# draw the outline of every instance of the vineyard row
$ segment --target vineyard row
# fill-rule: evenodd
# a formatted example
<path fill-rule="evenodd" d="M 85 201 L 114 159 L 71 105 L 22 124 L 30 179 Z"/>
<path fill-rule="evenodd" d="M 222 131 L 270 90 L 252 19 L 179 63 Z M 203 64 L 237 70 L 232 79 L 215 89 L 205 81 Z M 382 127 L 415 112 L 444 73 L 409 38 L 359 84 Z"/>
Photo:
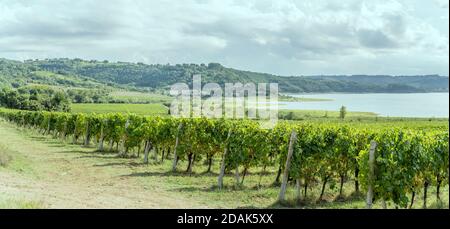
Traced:
<path fill-rule="evenodd" d="M 296 183 L 299 190 L 301 185 L 305 199 L 309 186 L 322 185 L 319 201 L 323 198 L 327 184 L 338 183 L 341 196 L 344 182 L 353 179 L 355 192 L 367 191 L 370 184 L 374 201 L 391 201 L 400 207 L 412 207 L 416 194 L 423 193 L 425 208 L 428 188 L 435 185 L 437 190 L 436 197 L 440 200 L 440 188 L 448 183 L 449 173 L 449 133 L 447 129 L 424 129 L 388 127 L 372 128 L 359 127 L 348 124 L 317 124 L 280 122 L 272 129 L 262 129 L 257 121 L 247 120 L 232 120 L 199 118 L 193 119 L 182 119 L 116 114 L 72 114 L 68 113 L 23 111 L 0 109 L 0 117 L 24 127 L 37 129 L 43 134 L 52 134 L 55 138 L 70 139 L 76 144 L 81 138 L 85 145 L 97 144 L 99 152 L 116 149 L 122 157 L 132 153 L 144 153 L 144 164 L 151 160 L 160 161 L 172 159 L 172 170 L 176 172 L 180 160 L 186 160 L 188 165 L 185 171 L 190 172 L 196 163 L 203 161 L 207 163 L 209 173 L 216 158 L 220 158 L 220 171 L 217 184 L 220 189 L 223 185 L 223 178 L 226 173 L 234 173 L 238 184 L 242 184 L 248 171 L 253 168 L 275 167 L 279 170 L 274 182 L 279 183 L 286 164 L 290 145 L 292 150 L 289 160 L 288 180 Z M 369 150 L 371 142 L 375 142 L 374 166 L 369 165 Z M 292 133 L 296 134 L 295 140 L 291 139 Z"/>

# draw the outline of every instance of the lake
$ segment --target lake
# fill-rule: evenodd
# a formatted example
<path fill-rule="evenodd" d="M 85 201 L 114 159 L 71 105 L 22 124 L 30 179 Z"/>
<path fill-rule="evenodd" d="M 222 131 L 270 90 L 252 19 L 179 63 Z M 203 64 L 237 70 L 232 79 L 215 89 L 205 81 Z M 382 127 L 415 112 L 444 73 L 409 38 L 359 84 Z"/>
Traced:
<path fill-rule="evenodd" d="M 348 111 L 357 111 L 374 112 L 381 116 L 398 117 L 449 117 L 449 93 L 417 93 L 395 94 L 373 93 L 375 94 L 291 94 L 292 97 L 313 98 L 334 99 L 331 101 L 309 102 L 280 102 L 279 109 L 319 110 L 329 110 L 338 111 L 341 106 L 346 106 Z"/>

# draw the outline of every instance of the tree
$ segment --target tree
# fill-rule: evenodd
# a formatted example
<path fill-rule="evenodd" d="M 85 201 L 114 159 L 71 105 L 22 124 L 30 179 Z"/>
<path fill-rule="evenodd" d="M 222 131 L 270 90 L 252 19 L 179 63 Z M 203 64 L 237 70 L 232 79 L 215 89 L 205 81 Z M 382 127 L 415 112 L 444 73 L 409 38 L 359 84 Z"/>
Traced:
<path fill-rule="evenodd" d="M 340 118 L 343 119 L 344 119 L 347 113 L 347 110 L 345 106 L 342 106 L 340 109 Z"/>
<path fill-rule="evenodd" d="M 56 91 L 52 89 L 46 88 L 31 88 L 23 87 L 18 89 L 5 88 L 0 91 L 0 105 L 8 108 L 26 110 L 36 110 L 59 111 L 70 111 L 70 103 L 64 91 Z"/>
<path fill-rule="evenodd" d="M 289 120 L 294 120 L 294 113 L 293 112 L 289 112 L 289 113 L 285 115 L 284 119 Z"/>

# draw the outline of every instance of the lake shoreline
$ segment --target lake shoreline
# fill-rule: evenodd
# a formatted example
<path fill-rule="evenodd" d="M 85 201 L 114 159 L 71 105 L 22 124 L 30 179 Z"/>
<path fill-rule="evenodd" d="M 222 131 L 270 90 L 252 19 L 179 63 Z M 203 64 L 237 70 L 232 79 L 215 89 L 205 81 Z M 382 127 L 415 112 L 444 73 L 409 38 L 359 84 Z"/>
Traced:
<path fill-rule="evenodd" d="M 401 117 L 424 118 L 449 118 L 449 92 L 434 92 L 432 93 L 330 93 L 288 94 L 293 97 L 309 99 L 310 98 L 331 99 L 328 101 L 320 101 L 302 102 L 289 102 L 279 101 L 279 105 L 283 105 L 281 109 L 286 110 L 309 110 L 338 111 L 342 106 L 346 106 L 348 111 L 372 112 L 376 114 L 380 117 Z"/>
<path fill-rule="evenodd" d="M 281 93 L 279 94 L 291 96 L 294 95 L 310 95 L 329 94 L 425 94 L 444 93 L 450 93 L 450 91 L 435 91 L 431 92 L 313 92 L 295 93 Z"/>

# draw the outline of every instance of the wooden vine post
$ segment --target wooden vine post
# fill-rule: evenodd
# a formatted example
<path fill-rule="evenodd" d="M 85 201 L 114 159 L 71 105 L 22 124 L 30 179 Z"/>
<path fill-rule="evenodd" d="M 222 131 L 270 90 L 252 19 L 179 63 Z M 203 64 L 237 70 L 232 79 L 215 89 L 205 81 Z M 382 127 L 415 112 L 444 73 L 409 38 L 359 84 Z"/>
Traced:
<path fill-rule="evenodd" d="M 239 185 L 240 184 L 239 169 L 239 165 L 240 164 L 236 163 L 235 168 L 235 175 L 236 185 Z"/>
<path fill-rule="evenodd" d="M 127 147 L 126 149 L 125 145 L 127 138 L 127 130 L 130 124 L 130 120 L 128 118 L 127 121 L 126 121 L 124 130 L 125 130 L 121 140 L 120 141 L 120 146 L 119 153 L 120 151 L 119 155 L 121 156 L 125 156 L 128 152 L 127 151 Z"/>
<path fill-rule="evenodd" d="M 218 186 L 219 190 L 222 189 L 223 185 L 223 179 L 225 171 L 225 162 L 226 156 L 228 152 L 228 145 L 229 139 L 232 133 L 231 128 L 228 133 L 228 134 L 227 138 L 225 142 L 224 152 L 221 163 L 220 171 L 218 179 Z"/>
<path fill-rule="evenodd" d="M 65 141 L 66 140 L 67 130 L 67 126 L 68 122 L 67 124 L 68 121 L 66 121 L 64 122 L 63 133 L 61 134 L 61 138 Z"/>
<path fill-rule="evenodd" d="M 89 120 L 87 120 L 86 123 L 85 131 L 86 131 L 85 135 L 85 139 L 84 146 L 89 146 L 90 142 L 90 131 Z"/>
<path fill-rule="evenodd" d="M 74 129 L 72 141 L 74 145 L 75 144 L 77 143 L 77 121 L 75 118 L 74 123 Z"/>
<path fill-rule="evenodd" d="M 373 205 L 372 201 L 373 199 L 373 184 L 374 176 L 375 156 L 375 152 L 377 145 L 376 141 L 374 141 L 372 140 L 370 144 L 369 157 L 369 171 L 368 178 L 369 182 L 368 185 L 368 189 L 366 203 L 366 207 L 367 209 L 371 209 Z"/>
<path fill-rule="evenodd" d="M 151 149 L 152 148 L 150 140 L 148 140 L 145 142 L 144 153 L 144 164 L 148 164 L 148 158 L 149 152 Z"/>
<path fill-rule="evenodd" d="M 51 120 L 51 114 L 48 119 L 47 126 L 47 130 L 46 128 L 45 134 L 50 134 Z"/>
<path fill-rule="evenodd" d="M 104 151 L 104 137 L 105 139 L 104 132 L 104 126 L 106 125 L 106 121 L 103 119 L 102 118 L 100 129 L 100 136 L 98 150 L 99 151 L 101 152 Z"/>
<path fill-rule="evenodd" d="M 155 145 L 152 157 L 155 162 L 159 161 L 158 160 L 157 156 L 159 153 L 159 147 L 156 145 Z"/>
<path fill-rule="evenodd" d="M 25 128 L 26 126 L 25 122 L 25 118 L 23 115 L 21 118 L 21 122 L 20 126 Z"/>
<path fill-rule="evenodd" d="M 177 132 L 175 144 L 174 151 L 174 155 L 172 167 L 172 172 L 176 172 L 176 168 L 178 160 L 177 151 L 178 146 L 179 142 L 179 136 L 181 131 L 183 127 L 183 125 L 181 122 L 178 127 L 178 131 Z"/>
<path fill-rule="evenodd" d="M 288 179 L 290 166 L 291 160 L 293 153 L 294 149 L 294 145 L 297 139 L 297 134 L 294 129 L 291 134 L 286 162 L 283 175 L 283 178 L 280 191 L 278 200 L 280 201 L 284 201 L 285 200 L 285 196 Z"/>

